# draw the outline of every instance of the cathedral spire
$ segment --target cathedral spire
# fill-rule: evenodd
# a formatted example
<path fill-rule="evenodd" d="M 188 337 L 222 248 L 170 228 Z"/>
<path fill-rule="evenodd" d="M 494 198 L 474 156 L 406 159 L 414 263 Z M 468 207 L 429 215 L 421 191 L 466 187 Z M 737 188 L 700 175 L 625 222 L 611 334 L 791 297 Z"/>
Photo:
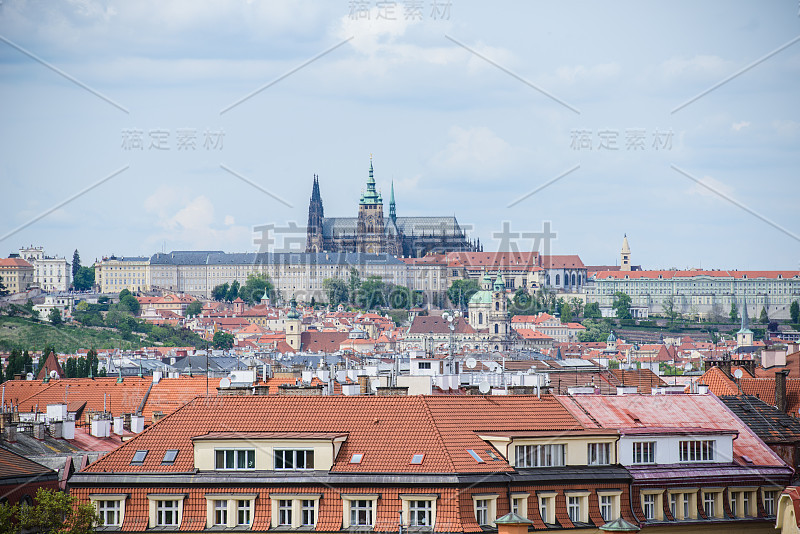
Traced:
<path fill-rule="evenodd" d="M 396 220 L 396 216 L 395 199 L 393 181 L 392 179 L 391 188 L 390 200 L 389 209 L 389 216 L 392 221 Z"/>

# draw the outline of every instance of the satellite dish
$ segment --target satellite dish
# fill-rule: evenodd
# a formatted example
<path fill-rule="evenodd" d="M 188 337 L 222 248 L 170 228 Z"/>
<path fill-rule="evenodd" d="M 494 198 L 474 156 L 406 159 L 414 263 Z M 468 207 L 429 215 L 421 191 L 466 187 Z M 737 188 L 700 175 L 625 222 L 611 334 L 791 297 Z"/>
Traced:
<path fill-rule="evenodd" d="M 740 369 L 736 369 L 734 372 L 734 377 L 737 379 L 741 379 L 743 375 L 743 371 Z"/>
<path fill-rule="evenodd" d="M 58 375 L 57 371 L 53 370 L 49 373 L 50 378 L 55 379 L 59 378 L 58 377 Z"/>
<path fill-rule="evenodd" d="M 687 371 L 691 371 L 693 367 L 692 368 L 692 364 L 687 362 L 684 366 L 684 370 Z"/>
<path fill-rule="evenodd" d="M 483 394 L 488 394 L 490 391 L 491 387 L 488 381 L 484 380 L 479 385 L 479 392 Z"/>
<path fill-rule="evenodd" d="M 468 369 L 473 369 L 476 367 L 477 363 L 476 359 L 472 357 L 468 357 L 470 358 L 467 358 L 465 363 Z"/>
<path fill-rule="evenodd" d="M 26 380 L 30 381 L 33 380 L 34 376 L 33 373 L 30 372 L 26 374 Z"/>
<path fill-rule="evenodd" d="M 377 392 L 377 389 L 381 384 L 380 380 L 376 378 L 377 379 L 372 380 L 370 384 L 371 389 L 373 392 Z"/>
<path fill-rule="evenodd" d="M 231 382 L 229 378 L 222 378 L 219 383 L 219 387 L 223 389 L 229 388 L 231 386 Z"/>
<path fill-rule="evenodd" d="M 495 368 L 495 372 L 498 374 L 502 374 L 503 370 L 502 367 L 498 366 Z"/>

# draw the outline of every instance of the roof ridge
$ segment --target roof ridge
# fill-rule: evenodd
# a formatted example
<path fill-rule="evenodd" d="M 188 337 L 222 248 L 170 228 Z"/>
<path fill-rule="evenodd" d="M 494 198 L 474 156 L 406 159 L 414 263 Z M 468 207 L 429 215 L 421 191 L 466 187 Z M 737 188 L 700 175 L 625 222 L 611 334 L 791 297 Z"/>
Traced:
<path fill-rule="evenodd" d="M 442 436 L 436 420 L 427 403 L 427 396 L 421 394 L 418 401 L 422 403 L 424 411 L 434 429 L 435 435 L 439 442 L 442 451 L 445 453 L 446 459 L 452 472 L 456 472 L 456 468 L 446 443 Z"/>

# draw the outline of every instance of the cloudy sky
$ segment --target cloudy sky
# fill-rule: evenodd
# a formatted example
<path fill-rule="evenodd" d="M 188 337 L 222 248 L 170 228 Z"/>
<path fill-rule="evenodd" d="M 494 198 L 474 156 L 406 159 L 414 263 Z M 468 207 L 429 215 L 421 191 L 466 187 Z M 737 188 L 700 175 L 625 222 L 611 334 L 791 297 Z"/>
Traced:
<path fill-rule="evenodd" d="M 541 232 L 546 221 L 556 236 L 549 245 L 553 253 L 578 253 L 586 264 L 616 264 L 623 235 L 628 234 L 634 262 L 648 268 L 799 269 L 800 263 L 800 9 L 797 0 L 765 2 L 540 2 L 433 0 L 399 2 L 330 0 L 104 2 L 91 0 L 57 2 L 2 0 L 0 7 L 0 167 L 3 207 L 0 217 L 0 254 L 5 256 L 30 243 L 68 258 L 77 247 L 85 264 L 104 255 L 148 255 L 161 250 L 220 249 L 232 252 L 258 250 L 258 227 L 305 225 L 313 174 L 318 174 L 327 216 L 355 216 L 372 153 L 376 180 L 386 199 L 394 180 L 398 215 L 456 215 L 490 251 L 505 245 L 530 251 L 534 239 L 512 236 Z M 278 245 L 295 246 L 304 233 L 280 231 Z M 513 239 L 501 240 L 505 222 Z"/>

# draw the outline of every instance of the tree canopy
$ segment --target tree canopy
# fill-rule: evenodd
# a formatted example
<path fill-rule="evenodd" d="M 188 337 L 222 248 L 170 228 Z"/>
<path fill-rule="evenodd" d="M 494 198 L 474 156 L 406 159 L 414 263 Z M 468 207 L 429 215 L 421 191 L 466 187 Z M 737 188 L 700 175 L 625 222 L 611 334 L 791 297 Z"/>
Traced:
<path fill-rule="evenodd" d="M 631 298 L 623 292 L 616 292 L 614 295 L 614 300 L 612 307 L 616 312 L 616 317 L 619 319 L 630 319 L 632 318 L 630 310 L 631 304 Z"/>
<path fill-rule="evenodd" d="M 461 309 L 465 309 L 473 295 L 480 290 L 480 287 L 478 281 L 471 279 L 467 279 L 463 280 L 454 280 L 447 292 L 447 296 L 454 308 Z"/>
<path fill-rule="evenodd" d="M 95 275 L 94 268 L 79 267 L 73 279 L 73 287 L 79 291 L 85 291 L 89 290 L 94 286 L 95 280 Z"/>
<path fill-rule="evenodd" d="M 34 506 L 27 506 L 11 505 L 6 502 L 0 505 L 0 532 L 10 534 L 30 533 L 43 534 L 93 534 L 95 526 L 101 521 L 93 505 L 86 503 L 78 503 L 77 498 L 62 492 L 39 488 L 36 494 Z"/>

